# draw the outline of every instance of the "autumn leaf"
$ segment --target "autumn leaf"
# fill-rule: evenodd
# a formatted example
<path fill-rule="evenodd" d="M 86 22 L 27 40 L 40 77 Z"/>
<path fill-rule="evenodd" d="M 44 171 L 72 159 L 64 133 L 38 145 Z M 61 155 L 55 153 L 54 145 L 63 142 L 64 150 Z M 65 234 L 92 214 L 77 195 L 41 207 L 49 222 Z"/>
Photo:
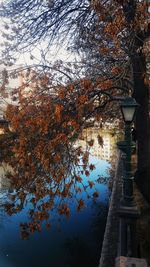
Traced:
<path fill-rule="evenodd" d="M 70 214 L 70 210 L 67 204 L 63 203 L 65 204 L 61 204 L 59 207 L 58 211 L 60 215 L 64 215 L 68 217 Z"/>
<path fill-rule="evenodd" d="M 111 70 L 111 71 L 113 75 L 117 75 L 121 73 L 122 71 L 122 69 L 118 66 L 114 66 Z"/>
<path fill-rule="evenodd" d="M 88 97 L 86 95 L 82 95 L 78 97 L 78 101 L 80 104 L 84 104 L 88 101 Z"/>
<path fill-rule="evenodd" d="M 77 211 L 80 211 L 84 206 L 84 202 L 81 198 L 78 202 Z"/>
<path fill-rule="evenodd" d="M 98 192 L 95 191 L 93 194 L 93 196 L 94 198 L 98 198 L 99 195 Z"/>
<path fill-rule="evenodd" d="M 58 123 L 59 121 L 60 123 L 62 114 L 63 106 L 62 105 L 56 104 L 55 109 L 55 117 Z"/>
<path fill-rule="evenodd" d="M 88 144 L 91 148 L 94 144 L 94 139 L 89 140 L 91 141 L 87 141 Z"/>
<path fill-rule="evenodd" d="M 75 175 L 75 177 L 76 181 L 81 182 L 82 182 L 82 180 L 81 176 Z"/>
<path fill-rule="evenodd" d="M 87 170 L 85 170 L 85 175 L 88 176 L 90 175 L 90 172 Z"/>
<path fill-rule="evenodd" d="M 94 164 L 90 164 L 89 167 L 90 170 L 92 171 L 96 168 Z"/>
<path fill-rule="evenodd" d="M 75 189 L 77 193 L 81 193 L 82 191 L 83 190 L 79 187 L 76 187 Z"/>
<path fill-rule="evenodd" d="M 46 228 L 48 231 L 51 227 L 50 223 L 46 223 Z"/>
<path fill-rule="evenodd" d="M 88 181 L 89 186 L 91 189 L 94 185 L 94 182 L 90 181 Z"/>

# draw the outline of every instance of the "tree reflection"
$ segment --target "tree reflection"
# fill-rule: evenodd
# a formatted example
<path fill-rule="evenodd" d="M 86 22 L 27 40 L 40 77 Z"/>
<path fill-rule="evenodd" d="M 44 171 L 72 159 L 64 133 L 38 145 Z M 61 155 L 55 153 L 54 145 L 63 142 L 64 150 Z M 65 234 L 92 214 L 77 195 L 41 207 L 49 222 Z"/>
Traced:
<path fill-rule="evenodd" d="M 82 237 L 80 237 L 76 236 L 76 237 L 69 239 L 66 240 L 65 245 L 66 257 L 65 262 L 65 266 L 71 267 L 70 266 L 74 267 L 78 266 L 79 267 L 87 267 L 96 266 L 97 261 L 96 260 L 95 255 L 94 255 L 90 245 L 85 241 L 84 241 Z"/>
<path fill-rule="evenodd" d="M 84 237 L 84 240 L 81 235 L 77 235 L 72 238 L 68 238 L 65 242 L 64 246 L 65 260 L 65 266 L 69 266 L 76 267 L 74 266 L 85 267 L 97 267 L 99 262 L 100 254 L 105 228 L 108 209 L 107 201 L 106 203 L 98 203 L 94 202 L 91 207 L 92 210 L 93 208 L 93 215 L 92 220 L 89 231 L 90 240 L 87 234 L 87 238 Z"/>
<path fill-rule="evenodd" d="M 64 149 L 62 149 L 62 158 L 59 158 L 59 165 L 56 159 L 49 163 L 50 164 L 48 169 L 44 167 L 46 165 L 40 165 L 38 168 L 38 164 L 42 157 L 42 153 L 40 159 L 34 161 L 35 154 L 28 153 L 28 150 L 24 151 L 26 158 L 20 162 L 20 158 L 18 154 L 11 154 L 11 161 L 9 161 L 8 155 L 6 155 L 6 162 L 10 162 L 16 172 L 10 172 L 6 175 L 11 181 L 12 192 L 8 194 L 7 203 L 5 201 L 5 208 L 8 214 L 11 215 L 21 212 L 26 206 L 30 207 L 27 209 L 29 220 L 20 224 L 21 228 L 22 236 L 26 240 L 30 234 L 36 231 L 41 231 L 43 225 L 45 225 L 48 230 L 51 225 L 51 215 L 57 212 L 59 216 L 70 216 L 72 201 L 76 206 L 76 210 L 79 211 L 83 209 L 88 198 L 95 199 L 99 198 L 99 184 L 106 184 L 105 181 L 109 179 L 103 176 L 103 180 L 99 178 L 94 174 L 95 168 L 95 164 L 89 160 L 90 153 L 90 149 L 93 149 L 93 143 L 90 138 L 86 143 L 86 145 L 81 148 L 80 144 L 72 146 L 72 154 L 64 154 Z M 60 145 L 64 146 L 65 150 L 68 143 L 64 145 L 59 143 L 57 149 L 60 148 Z M 65 170 L 64 160 L 69 163 L 67 168 Z M 16 146 L 19 140 L 16 140 Z M 89 175 L 92 170 L 92 176 Z M 5 135 L 4 139 L 8 139 Z M 98 165 L 98 169 L 102 167 Z M 42 145 L 41 143 L 37 145 Z M 97 139 L 97 132 L 96 137 Z"/>

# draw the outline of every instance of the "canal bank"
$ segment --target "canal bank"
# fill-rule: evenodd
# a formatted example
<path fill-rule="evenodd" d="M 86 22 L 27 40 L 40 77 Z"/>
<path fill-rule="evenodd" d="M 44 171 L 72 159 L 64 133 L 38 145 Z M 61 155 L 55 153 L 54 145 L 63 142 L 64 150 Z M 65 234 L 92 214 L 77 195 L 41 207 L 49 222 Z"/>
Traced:
<path fill-rule="evenodd" d="M 122 183 L 122 179 L 121 179 L 123 171 L 123 165 L 121 160 L 120 159 L 120 153 L 118 153 L 118 156 L 116 162 L 116 171 L 115 176 L 113 179 L 113 184 L 111 196 L 109 205 L 109 209 L 107 219 L 104 237 L 100 260 L 99 267 L 111 267 L 115 266 L 115 259 L 117 255 L 119 239 L 118 231 L 119 227 L 119 218 L 117 213 L 118 205 L 119 202 L 121 197 Z"/>
<path fill-rule="evenodd" d="M 121 152 L 119 152 L 116 164 L 116 172 L 113 181 L 112 191 L 110 199 L 109 208 L 106 225 L 103 242 L 100 260 L 99 267 L 146 267 L 150 266 L 150 243 L 149 239 L 150 233 L 150 207 L 141 194 L 138 189 L 134 183 L 134 195 L 137 206 L 140 212 L 140 216 L 137 222 L 137 228 L 138 252 L 138 258 L 124 257 L 120 256 L 120 242 L 119 231 L 120 225 L 118 213 L 118 208 L 122 194 L 123 177 L 124 171 L 124 166 Z"/>

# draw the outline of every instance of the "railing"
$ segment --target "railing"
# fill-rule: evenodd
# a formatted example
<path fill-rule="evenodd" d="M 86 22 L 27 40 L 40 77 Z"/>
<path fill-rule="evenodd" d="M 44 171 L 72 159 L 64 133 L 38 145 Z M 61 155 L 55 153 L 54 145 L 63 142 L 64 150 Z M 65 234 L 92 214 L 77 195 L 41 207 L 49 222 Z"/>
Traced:
<path fill-rule="evenodd" d="M 146 260 L 144 259 L 136 258 L 139 256 L 137 251 L 138 247 L 138 243 L 136 231 L 137 209 L 135 212 L 133 207 L 131 207 L 131 210 L 128 210 L 122 214 L 119 210 L 119 204 L 122 194 L 123 181 L 124 169 L 124 157 L 123 153 L 119 152 L 118 161 L 116 167 L 116 174 L 114 178 L 112 194 L 111 195 L 109 210 L 107 220 L 104 237 L 101 255 L 99 267 L 148 267 Z"/>
<path fill-rule="evenodd" d="M 116 165 L 116 171 L 115 176 L 113 180 L 113 186 L 110 201 L 109 208 L 106 225 L 103 243 L 100 260 L 99 267 L 114 267 L 115 265 L 115 258 L 116 258 L 118 254 L 119 234 L 119 218 L 117 214 L 118 203 L 121 197 L 122 180 L 121 178 L 123 170 L 123 167 L 122 162 L 120 159 L 120 151 L 118 154 Z"/>

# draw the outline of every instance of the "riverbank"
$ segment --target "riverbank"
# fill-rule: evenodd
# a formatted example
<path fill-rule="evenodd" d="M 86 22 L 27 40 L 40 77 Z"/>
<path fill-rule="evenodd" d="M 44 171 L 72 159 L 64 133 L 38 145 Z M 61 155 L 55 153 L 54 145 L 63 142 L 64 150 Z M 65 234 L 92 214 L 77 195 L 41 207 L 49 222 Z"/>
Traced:
<path fill-rule="evenodd" d="M 103 244 L 100 261 L 99 267 L 115 267 L 115 260 L 118 255 L 119 239 L 119 217 L 117 213 L 118 204 L 121 198 L 122 192 L 122 185 L 123 163 L 119 154 L 117 162 L 115 169 L 116 173 L 113 180 L 113 187 L 110 202 L 108 215 L 107 220 L 104 237 Z M 135 201 L 140 212 L 140 217 L 137 222 L 137 234 L 139 246 L 138 256 L 139 258 L 138 265 L 140 262 L 140 258 L 145 259 L 150 267 L 150 238 L 149 240 L 150 234 L 150 207 L 134 183 L 134 195 Z M 134 171 L 136 168 L 136 158 L 133 154 L 132 161 Z M 139 265 L 142 266 L 147 266 L 145 265 Z M 125 265 L 120 265 L 123 266 Z"/>
<path fill-rule="evenodd" d="M 119 218 L 117 212 L 118 208 L 118 204 L 120 200 L 121 196 L 122 186 L 122 179 L 123 165 L 121 160 L 120 159 L 120 153 L 118 153 L 118 157 L 116 163 L 116 168 L 115 166 L 116 171 L 115 176 L 113 180 L 113 187 L 110 200 L 109 209 L 105 231 L 103 243 L 100 260 L 99 267 L 114 267 L 115 265 L 115 260 L 117 256 L 118 251 L 119 235 L 118 231 L 119 229 Z"/>

